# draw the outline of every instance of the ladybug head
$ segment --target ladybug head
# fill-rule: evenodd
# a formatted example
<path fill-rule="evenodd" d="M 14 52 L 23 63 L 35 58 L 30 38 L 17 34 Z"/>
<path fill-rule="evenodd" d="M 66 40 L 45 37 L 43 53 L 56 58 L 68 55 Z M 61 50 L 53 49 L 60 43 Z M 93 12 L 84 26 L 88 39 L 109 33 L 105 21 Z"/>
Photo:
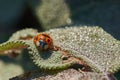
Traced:
<path fill-rule="evenodd" d="M 42 50 L 46 50 L 46 49 L 50 48 L 50 47 L 52 44 L 52 39 L 48 34 L 42 33 L 40 34 L 38 34 L 38 35 L 34 37 L 34 42 L 37 47 L 38 47 Z"/>

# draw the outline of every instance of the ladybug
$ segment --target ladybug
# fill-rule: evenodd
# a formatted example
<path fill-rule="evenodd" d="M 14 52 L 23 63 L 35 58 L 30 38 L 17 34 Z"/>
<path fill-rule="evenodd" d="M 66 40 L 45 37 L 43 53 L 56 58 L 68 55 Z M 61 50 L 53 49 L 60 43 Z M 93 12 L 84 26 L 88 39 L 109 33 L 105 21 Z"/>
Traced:
<path fill-rule="evenodd" d="M 52 39 L 48 34 L 44 33 L 41 33 L 34 37 L 34 41 L 33 39 L 35 45 L 41 50 L 45 50 L 50 49 L 53 45 L 53 40 Z"/>

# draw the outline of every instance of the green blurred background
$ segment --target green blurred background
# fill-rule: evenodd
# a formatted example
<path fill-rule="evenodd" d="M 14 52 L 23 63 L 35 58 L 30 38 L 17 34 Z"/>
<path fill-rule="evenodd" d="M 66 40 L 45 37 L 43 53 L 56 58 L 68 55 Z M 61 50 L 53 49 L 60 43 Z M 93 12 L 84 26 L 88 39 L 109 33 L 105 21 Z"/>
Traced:
<path fill-rule="evenodd" d="M 82 25 L 99 26 L 109 33 L 117 39 L 120 40 L 120 1 L 118 0 L 74 0 L 0 0 L 0 43 L 7 41 L 12 34 L 13 33 L 18 30 L 31 27 L 32 28 L 36 28 L 40 31 L 43 31 L 58 27 L 62 27 L 76 25 Z M 33 70 L 38 69 L 32 62 L 32 61 L 27 53 L 26 49 L 23 53 L 25 53 L 18 56 L 18 57 L 14 59 L 6 56 L 0 56 L 0 80 L 8 80 L 8 78 L 13 77 L 22 73 Z M 120 74 L 119 72 L 114 75 L 118 78 L 119 80 L 120 78 Z"/>

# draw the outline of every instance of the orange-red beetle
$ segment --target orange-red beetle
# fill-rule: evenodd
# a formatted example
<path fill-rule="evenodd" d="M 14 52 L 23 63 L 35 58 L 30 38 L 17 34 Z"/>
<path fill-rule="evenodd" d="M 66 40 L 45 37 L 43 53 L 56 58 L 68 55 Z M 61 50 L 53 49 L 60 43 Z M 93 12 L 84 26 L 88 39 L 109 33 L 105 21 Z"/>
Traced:
<path fill-rule="evenodd" d="M 36 46 L 40 48 L 40 50 L 46 50 L 52 47 L 53 45 L 53 40 L 52 39 L 48 34 L 44 33 L 42 33 L 38 34 L 38 35 L 34 37 L 34 42 Z"/>

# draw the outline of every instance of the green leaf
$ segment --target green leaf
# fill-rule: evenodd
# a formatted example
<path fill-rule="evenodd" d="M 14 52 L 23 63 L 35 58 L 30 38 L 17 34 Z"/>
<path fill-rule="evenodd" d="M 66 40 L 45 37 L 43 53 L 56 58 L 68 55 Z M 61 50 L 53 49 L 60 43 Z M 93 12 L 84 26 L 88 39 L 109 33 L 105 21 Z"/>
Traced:
<path fill-rule="evenodd" d="M 82 60 L 96 72 L 111 72 L 113 73 L 119 70 L 120 68 L 120 49 L 120 41 L 119 41 L 114 38 L 109 34 L 99 27 L 90 27 L 82 26 L 84 27 L 75 26 L 74 27 L 64 28 L 52 29 L 48 31 L 44 32 L 51 36 L 53 40 L 53 45 L 60 47 L 61 49 L 66 51 L 71 55 L 74 57 L 78 58 L 81 60 Z M 75 63 L 71 61 L 64 63 L 63 64 L 62 55 L 62 51 L 50 51 L 52 50 L 44 51 L 39 51 L 33 42 L 32 35 L 31 40 L 22 39 L 21 41 L 21 34 L 25 34 L 22 32 L 26 32 L 26 35 L 28 35 L 31 33 L 26 31 L 30 29 L 27 29 L 19 31 L 19 35 L 17 32 L 11 37 L 9 41 L 2 44 L 0 44 L 0 52 L 14 48 L 17 48 L 25 45 L 28 50 L 34 63 L 38 66 L 43 69 L 53 70 L 60 69 L 64 69 L 69 67 L 73 65 Z M 37 35 L 37 32 L 35 32 L 34 35 Z M 18 36 L 16 37 L 12 37 L 16 35 Z"/>
<path fill-rule="evenodd" d="M 49 31 L 47 31 L 53 39 L 54 45 L 56 45 L 61 48 L 68 51 L 74 56 L 81 59 L 87 63 L 92 69 L 98 72 L 104 72 L 108 71 L 109 72 L 113 72 L 118 71 L 119 68 L 120 70 L 120 41 L 119 41 L 114 38 L 109 34 L 102 29 L 103 28 L 92 26 L 88 27 L 84 26 L 82 27 L 74 26 L 70 27 L 72 28 L 67 28 L 53 29 Z"/>

